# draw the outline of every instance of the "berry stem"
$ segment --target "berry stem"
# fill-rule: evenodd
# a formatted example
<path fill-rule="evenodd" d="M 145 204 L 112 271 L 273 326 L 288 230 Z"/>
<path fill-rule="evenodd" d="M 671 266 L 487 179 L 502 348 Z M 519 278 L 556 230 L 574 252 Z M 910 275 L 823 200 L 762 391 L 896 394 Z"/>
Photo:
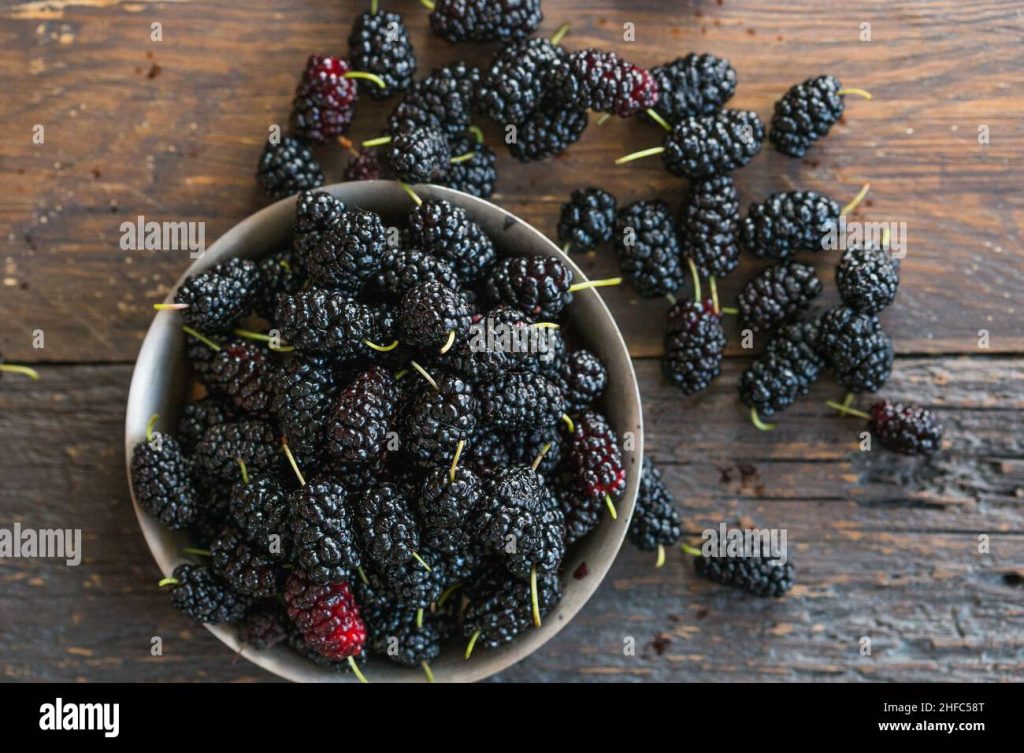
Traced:
<path fill-rule="evenodd" d="M 843 96 L 847 94 L 852 94 L 863 98 L 869 101 L 873 99 L 873 95 L 869 92 L 860 88 L 854 88 L 842 88 L 836 92 L 838 95 Z"/>
<path fill-rule="evenodd" d="M 711 292 L 711 293 L 714 314 L 721 314 L 719 303 L 716 280 L 714 276 L 707 278 Z"/>
<path fill-rule="evenodd" d="M 450 164 L 458 164 L 472 160 L 476 155 L 476 151 L 470 151 L 457 156 L 450 159 Z"/>
<path fill-rule="evenodd" d="M 672 306 L 675 306 L 678 302 L 676 296 L 671 293 L 665 293 L 665 297 Z"/>
<path fill-rule="evenodd" d="M 153 304 L 153 308 L 158 311 L 168 310 L 175 311 L 187 310 L 189 308 L 189 304 L 169 303 L 159 303 Z"/>
<path fill-rule="evenodd" d="M 239 466 L 244 484 L 249 485 L 249 478 L 246 465 L 243 459 L 240 457 L 236 459 Z"/>
<path fill-rule="evenodd" d="M 843 400 L 842 404 L 845 408 L 851 406 L 855 397 L 854 393 L 850 392 L 847 392 Z"/>
<path fill-rule="evenodd" d="M 395 349 L 399 345 L 399 341 L 397 339 L 387 346 L 383 346 L 375 343 L 367 339 L 363 339 L 363 343 L 374 350 L 380 352 L 388 352 Z"/>
<path fill-rule="evenodd" d="M 694 289 L 694 300 L 700 302 L 702 298 L 702 293 L 699 274 L 696 265 L 692 259 L 688 258 L 687 261 L 692 277 Z"/>
<path fill-rule="evenodd" d="M 286 456 L 301 486 L 305 487 L 306 483 L 303 475 L 300 470 L 295 458 L 288 445 L 286 438 L 282 438 L 282 449 Z"/>
<path fill-rule="evenodd" d="M 614 503 L 610 494 L 605 494 L 604 499 L 606 505 L 609 511 L 612 520 L 617 520 L 617 511 Z"/>
<path fill-rule="evenodd" d="M 865 183 L 864 185 L 855 197 L 841 209 L 840 214 L 845 215 L 852 213 L 867 195 L 871 187 L 871 183 Z"/>
<path fill-rule="evenodd" d="M 412 552 L 412 557 L 419 562 L 422 567 L 428 572 L 432 572 L 431 568 L 426 562 L 416 551 Z"/>
<path fill-rule="evenodd" d="M 692 556 L 698 557 L 702 557 L 703 555 L 702 551 L 695 547 L 683 543 L 680 547 L 681 551 Z"/>
<path fill-rule="evenodd" d="M 466 440 L 462 439 L 458 442 L 450 468 L 449 475 L 450 481 L 454 483 L 456 476 L 456 469 Z"/>
<path fill-rule="evenodd" d="M 570 28 L 570 23 L 563 23 L 556 31 L 554 35 L 550 39 L 551 44 L 557 46 L 568 32 Z"/>
<path fill-rule="evenodd" d="M 435 3 L 431 0 L 419 0 L 420 3 L 429 10 L 433 11 L 435 8 Z"/>
<path fill-rule="evenodd" d="M 362 684 L 369 684 L 367 679 L 359 668 L 357 663 L 353 657 L 349 656 L 347 660 L 350 667 L 352 671 L 357 677 Z"/>
<path fill-rule="evenodd" d="M 726 315 L 739 315 L 739 309 L 735 307 L 721 307 L 720 312 Z"/>
<path fill-rule="evenodd" d="M 445 344 L 441 349 L 440 352 L 442 355 L 448 352 L 454 344 L 456 333 L 453 328 L 449 333 L 447 340 Z"/>
<path fill-rule="evenodd" d="M 871 416 L 867 413 L 840 403 L 833 401 L 826 401 L 826 405 L 837 410 L 842 416 L 850 415 L 858 417 L 865 420 L 870 420 Z"/>
<path fill-rule="evenodd" d="M 536 564 L 531 565 L 530 577 L 531 597 L 532 614 L 534 626 L 538 628 L 542 626 L 539 604 L 539 600 L 537 588 L 537 577 Z"/>
<path fill-rule="evenodd" d="M 451 595 L 453 593 L 460 587 L 461 583 L 455 583 L 445 589 L 444 590 L 436 602 L 436 606 L 440 609 L 444 604 Z"/>
<path fill-rule="evenodd" d="M 277 352 L 290 352 L 294 351 L 294 347 L 286 344 L 277 346 L 272 344 L 280 339 L 266 334 L 240 328 L 235 328 L 233 333 L 243 338 L 259 342 L 263 342 L 267 343 L 270 350 Z"/>
<path fill-rule="evenodd" d="M 560 419 L 566 424 L 568 429 L 570 433 L 575 433 L 575 428 L 574 424 L 572 420 L 568 414 L 563 414 Z"/>
<path fill-rule="evenodd" d="M 218 351 L 221 349 L 219 345 L 193 328 L 186 325 L 187 326 L 182 326 L 182 331 L 188 335 L 195 338 L 214 351 Z"/>
<path fill-rule="evenodd" d="M 422 607 L 417 609 L 416 614 L 416 618 L 415 622 L 417 629 L 422 629 L 423 625 L 423 617 L 424 611 Z"/>
<path fill-rule="evenodd" d="M 665 151 L 665 147 L 663 146 L 649 148 L 619 158 L 614 161 L 614 164 L 619 165 L 652 156 L 658 155 Z"/>
<path fill-rule="evenodd" d="M 423 367 L 415 361 L 410 361 L 410 365 L 420 373 L 435 390 L 439 392 L 439 387 L 437 383 Z"/>
<path fill-rule="evenodd" d="M 165 587 L 169 585 L 177 585 L 179 582 L 179 580 L 173 577 L 166 577 L 158 581 L 158 587 Z"/>
<path fill-rule="evenodd" d="M 362 141 L 362 146 L 365 148 L 387 145 L 393 139 L 389 134 L 375 138 Z"/>
<path fill-rule="evenodd" d="M 371 15 L 376 15 L 378 11 L 379 7 L 379 0 L 371 0 L 371 7 L 370 11 Z"/>
<path fill-rule="evenodd" d="M 358 79 L 367 80 L 373 83 L 381 89 L 386 89 L 387 85 L 385 81 L 375 74 L 364 71 L 349 71 L 343 75 L 343 78 L 348 79 Z"/>
<path fill-rule="evenodd" d="M 657 559 L 655 567 L 660 569 L 665 564 L 666 554 L 664 545 L 658 543 L 657 550 Z"/>
<path fill-rule="evenodd" d="M 435 679 L 432 671 L 430 667 L 428 662 L 424 660 L 425 661 L 420 662 L 429 683 L 435 683 Z"/>
<path fill-rule="evenodd" d="M 409 185 L 403 182 L 399 182 L 399 184 L 402 188 L 412 199 L 417 206 L 422 206 L 423 202 L 421 198 L 415 193 Z"/>
<path fill-rule="evenodd" d="M 155 424 L 159 417 L 159 414 L 153 414 L 146 424 L 145 431 L 145 435 L 147 443 L 151 442 L 153 438 L 153 429 Z"/>
<path fill-rule="evenodd" d="M 477 630 L 471 637 L 464 654 L 464 659 L 469 660 L 475 645 L 481 634 L 482 630 Z"/>
<path fill-rule="evenodd" d="M 571 246 L 571 242 L 565 242 L 562 247 L 562 250 L 564 254 L 569 255 Z"/>
<path fill-rule="evenodd" d="M 37 371 L 27 366 L 23 365 L 7 363 L 0 363 L 0 372 L 17 373 L 25 375 L 29 377 L 33 380 L 39 380 L 39 375 Z"/>
<path fill-rule="evenodd" d="M 560 329 L 560 324 L 555 322 L 535 322 L 532 326 L 543 329 Z"/>
<path fill-rule="evenodd" d="M 652 108 L 647 108 L 645 111 L 647 115 L 666 131 L 671 132 L 673 127 L 656 111 Z"/>
<path fill-rule="evenodd" d="M 610 113 L 603 113 L 599 118 L 596 123 L 599 126 L 601 126 L 610 119 L 611 115 Z"/>
<path fill-rule="evenodd" d="M 484 143 L 484 135 L 482 129 L 478 126 L 474 125 L 470 125 L 467 130 L 473 135 L 476 141 L 480 144 Z"/>
<path fill-rule="evenodd" d="M 205 549 L 189 547 L 184 547 L 180 549 L 181 553 L 190 555 L 207 557 L 211 556 L 209 550 Z"/>
<path fill-rule="evenodd" d="M 396 381 L 401 379 L 408 374 L 408 369 L 401 369 L 396 371 L 394 377 Z"/>
<path fill-rule="evenodd" d="M 533 461 L 530 468 L 535 472 L 543 460 L 545 456 L 552 446 L 552 442 L 548 442 L 544 444 L 541 450 L 537 456 Z"/>
<path fill-rule="evenodd" d="M 357 572 L 363 585 L 369 585 L 368 579 L 361 565 L 356 567 Z"/>
<path fill-rule="evenodd" d="M 355 147 L 352 141 L 343 135 L 342 135 L 337 137 L 337 142 L 353 156 L 360 157 L 360 153 Z M 286 263 L 283 259 L 280 263 L 284 264 Z"/>
<path fill-rule="evenodd" d="M 601 287 L 608 287 L 620 285 L 623 282 L 621 277 L 610 278 L 598 280 L 590 280 L 570 285 L 569 292 L 572 293 L 587 289 Z"/>
<path fill-rule="evenodd" d="M 758 429 L 762 431 L 769 431 L 774 430 L 776 424 L 770 423 L 766 423 L 761 420 L 757 412 L 756 407 L 751 407 L 750 413 L 752 424 Z"/>

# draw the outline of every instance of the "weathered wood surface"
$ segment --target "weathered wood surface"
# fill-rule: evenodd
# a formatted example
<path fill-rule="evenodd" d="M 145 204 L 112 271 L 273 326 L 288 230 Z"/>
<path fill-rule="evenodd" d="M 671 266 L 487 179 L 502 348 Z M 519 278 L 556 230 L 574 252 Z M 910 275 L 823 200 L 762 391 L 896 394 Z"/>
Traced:
<path fill-rule="evenodd" d="M 787 529 L 800 585 L 782 602 L 753 602 L 695 579 L 678 555 L 658 571 L 647 556 L 625 547 L 605 585 L 572 625 L 539 653 L 503 674 L 500 680 L 789 679 L 858 680 L 1021 679 L 1024 660 L 1021 584 L 1024 580 L 1024 378 L 1020 304 L 1024 275 L 1020 259 L 1022 106 L 1018 6 L 1010 2 L 657 2 L 650 0 L 597 9 L 581 0 L 546 2 L 545 32 L 570 19 L 569 47 L 611 46 L 641 64 L 655 64 L 696 49 L 730 57 L 741 78 L 734 104 L 770 117 L 772 102 L 791 84 L 826 71 L 876 93 L 873 103 L 851 100 L 844 122 L 804 160 L 788 160 L 768 149 L 736 177 L 745 203 L 788 188 L 813 187 L 845 200 L 868 180 L 874 187 L 858 218 L 908 222 L 909 246 L 898 303 L 882 317 L 901 355 L 886 395 L 935 406 L 946 425 L 950 447 L 931 461 L 859 452 L 858 422 L 828 417 L 820 402 L 839 391 L 827 381 L 786 414 L 773 434 L 754 432 L 735 400 L 735 383 L 746 360 L 731 322 L 731 354 L 722 377 L 705 395 L 686 401 L 657 377 L 662 301 L 635 300 L 628 289 L 604 291 L 635 356 L 645 402 L 649 452 L 664 466 L 691 535 L 721 520 L 743 519 Z M 0 349 L 8 359 L 42 363 L 42 382 L 0 381 L 0 523 L 85 528 L 85 560 L 78 569 L 40 560 L 0 560 L 0 675 L 6 679 L 268 680 L 270 676 L 235 658 L 212 636 L 175 615 L 152 585 L 157 573 L 129 508 L 120 440 L 130 368 L 157 301 L 189 263 L 185 253 L 122 252 L 119 223 L 136 219 L 206 221 L 209 242 L 265 202 L 251 177 L 267 127 L 286 120 L 295 81 L 309 52 L 342 52 L 357 3 L 233 2 L 173 3 L 54 0 L 0 5 L 0 130 L 0 314 Z M 501 177 L 496 201 L 553 235 L 559 206 L 576 186 L 600 184 L 625 202 L 659 196 L 677 207 L 686 184 L 664 173 L 658 159 L 615 168 L 614 156 L 659 142 L 658 129 L 612 119 L 553 163 L 520 166 L 499 149 Z M 493 46 L 449 46 L 430 37 L 418 2 L 396 0 L 385 5 L 405 13 L 423 70 L 459 57 L 483 64 Z M 390 105 L 363 102 L 352 137 L 376 134 Z M 720 288 L 727 302 L 759 265 L 748 259 Z M 615 270 L 605 249 L 580 263 L 595 276 Z M 329 176 L 339 177 L 344 155 L 319 151 Z M 813 258 L 830 289 L 832 258 Z M 148 655 L 153 635 L 164 637 L 165 656 Z M 626 21 L 636 23 L 637 43 L 620 41 Z M 623 656 L 623 638 L 636 638 L 638 656 Z M 990 536 L 991 554 L 978 555 L 978 534 Z M 164 42 L 150 41 L 151 23 L 162 23 Z M 36 329 L 45 331 L 45 349 L 31 348 Z M 858 654 L 864 635 L 872 639 L 872 657 Z M 37 123 L 45 127 L 45 144 L 31 141 Z M 991 334 L 991 348 L 977 347 L 982 328 Z M 860 41 L 864 23 L 870 23 L 872 42 Z"/>
<path fill-rule="evenodd" d="M 1024 670 L 1021 601 L 1024 566 L 1024 464 L 1022 458 L 1024 371 L 1014 358 L 970 359 L 906 358 L 890 384 L 893 396 L 917 398 L 937 409 L 948 429 L 949 447 L 931 460 L 900 458 L 879 452 L 861 453 L 855 441 L 860 422 L 833 418 L 817 406 L 830 393 L 825 385 L 784 417 L 773 436 L 755 431 L 738 414 L 732 394 L 742 362 L 735 358 L 698 406 L 683 414 L 652 360 L 638 360 L 651 455 L 664 467 L 691 538 L 724 520 L 785 528 L 799 583 L 783 601 L 752 600 L 695 578 L 678 552 L 658 571 L 650 555 L 625 546 L 606 582 L 574 622 L 535 656 L 502 674 L 501 680 L 784 680 L 1019 680 Z M 0 457 L 4 501 L 0 523 L 84 528 L 84 559 L 77 569 L 44 560 L 0 561 L 0 676 L 9 679 L 267 680 L 270 676 L 235 658 L 213 637 L 173 612 L 153 582 L 160 576 L 140 536 L 128 501 L 119 442 L 130 366 L 44 366 L 42 382 L 6 380 L 0 393 L 0 431 L 6 450 Z M 161 635 L 166 653 L 159 659 L 149 655 L 150 638 Z M 861 657 L 859 640 L 866 636 L 872 641 L 872 656 Z M 978 554 L 978 534 L 989 536 L 991 552 Z M 637 656 L 622 654 L 626 637 L 636 640 Z M 720 420 L 694 420 L 713 412 Z"/>
<path fill-rule="evenodd" d="M 0 11 L 0 73 L 6 102 L 0 110 L 0 227 L 4 241 L 0 349 L 11 358 L 56 361 L 127 361 L 133 359 L 152 313 L 148 305 L 162 297 L 189 262 L 183 252 L 123 252 L 118 245 L 122 220 L 205 221 L 210 241 L 264 203 L 251 176 L 269 124 L 286 122 L 295 81 L 310 51 L 343 53 L 357 3 L 335 4 L 283 2 L 173 3 L 54 0 L 4 4 Z M 902 353 L 977 352 L 978 329 L 990 330 L 993 351 L 1024 351 L 1020 307 L 1024 273 L 1017 262 L 1024 197 L 1018 168 L 1023 125 L 1016 40 L 1021 20 L 1014 2 L 846 3 L 788 2 L 640 2 L 597 9 L 576 0 L 546 3 L 545 33 L 571 20 L 568 47 L 612 46 L 642 64 L 656 64 L 692 50 L 710 50 L 732 59 L 741 81 L 733 104 L 769 117 L 773 101 L 793 83 L 827 71 L 876 93 L 872 103 L 851 99 L 844 122 L 804 160 L 791 160 L 768 149 L 737 177 L 745 203 L 794 186 L 820 189 L 846 201 L 868 180 L 873 192 L 859 217 L 908 222 L 909 242 L 902 296 L 884 319 Z M 661 141 L 658 128 L 613 120 L 600 128 L 592 125 L 584 139 L 558 162 L 520 166 L 502 151 L 499 203 L 553 234 L 559 205 L 572 189 L 585 184 L 605 185 L 625 201 L 662 196 L 677 206 L 684 183 L 666 174 L 657 159 L 615 168 L 613 157 Z M 413 0 L 389 3 L 406 14 L 423 70 L 459 57 L 484 64 L 493 46 L 451 46 L 428 36 L 423 8 Z M 624 290 L 607 293 L 637 355 L 658 353 L 660 340 L 646 322 L 665 308 L 662 302 L 636 301 Z M 390 106 L 363 101 L 353 133 L 357 138 L 377 133 Z M 750 262 L 723 283 L 723 294 L 730 299 L 755 266 Z M 338 179 L 343 158 L 338 149 L 320 151 L 331 175 Z M 35 328 L 49 332 L 45 351 L 30 349 Z M 621 41 L 624 22 L 636 24 L 636 43 Z M 150 24 L 162 23 L 163 42 L 150 41 Z M 34 125 L 45 126 L 45 144 L 32 144 Z M 989 144 L 978 144 L 978 128 L 988 128 Z M 872 42 L 861 41 L 862 24 L 870 24 Z M 489 140 L 500 138 L 497 128 L 485 127 Z M 605 252 L 597 270 L 613 266 Z"/>

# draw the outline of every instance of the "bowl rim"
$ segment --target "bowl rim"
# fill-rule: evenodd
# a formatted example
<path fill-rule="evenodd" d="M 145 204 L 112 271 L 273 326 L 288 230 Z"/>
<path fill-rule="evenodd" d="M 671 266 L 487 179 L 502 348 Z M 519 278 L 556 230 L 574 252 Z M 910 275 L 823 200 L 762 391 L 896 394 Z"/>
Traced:
<path fill-rule="evenodd" d="M 587 577 L 574 580 L 567 570 L 561 577 L 577 588 L 577 602 L 562 609 L 565 599 L 558 605 L 559 619 L 545 621 L 541 628 L 522 634 L 509 644 L 487 654 L 488 659 L 464 664 L 457 681 L 474 682 L 490 677 L 532 654 L 570 623 L 600 587 L 623 545 L 638 495 L 644 443 L 644 421 L 638 381 L 627 346 L 615 319 L 596 289 L 586 289 L 575 294 L 594 296 L 598 315 L 608 320 L 612 337 L 608 347 L 617 351 L 625 368 L 625 389 L 636 419 L 631 462 L 626 463 L 627 489 L 617 502 L 618 516 L 614 522 L 604 515 L 600 525 L 613 527 L 612 547 L 599 562 L 587 561 Z M 158 311 L 149 325 L 133 369 L 125 416 L 125 457 L 130 499 L 148 548 L 166 578 L 185 559 L 162 539 L 176 533 L 158 523 L 139 507 L 131 480 L 131 456 L 148 416 L 143 415 L 144 385 L 143 364 L 151 361 L 170 330 L 181 336 L 174 311 Z M 354 676 L 323 669 L 289 651 L 292 661 L 274 650 L 256 651 L 240 642 L 233 625 L 203 625 L 233 651 L 274 675 L 292 681 L 355 682 Z M 163 300 L 169 304 L 186 277 L 237 255 L 240 240 L 268 223 L 281 222 L 280 214 L 291 220 L 296 195 L 273 203 L 249 215 L 220 235 L 198 259 L 193 259 Z M 577 281 L 589 279 L 573 260 L 542 232 L 509 211 L 489 201 L 456 190 L 430 184 L 417 184 L 411 188 L 423 199 L 447 199 L 477 219 L 477 215 L 499 213 L 506 227 L 516 224 L 532 239 L 532 245 L 558 258 L 571 269 Z M 395 198 L 410 199 L 398 182 L 378 180 L 336 183 L 318 188 L 335 196 L 365 189 L 378 193 L 385 185 L 395 192 Z M 421 680 L 423 675 L 411 669 L 409 678 L 388 678 L 388 681 Z M 346 198 L 345 202 L 358 206 L 358 200 Z"/>

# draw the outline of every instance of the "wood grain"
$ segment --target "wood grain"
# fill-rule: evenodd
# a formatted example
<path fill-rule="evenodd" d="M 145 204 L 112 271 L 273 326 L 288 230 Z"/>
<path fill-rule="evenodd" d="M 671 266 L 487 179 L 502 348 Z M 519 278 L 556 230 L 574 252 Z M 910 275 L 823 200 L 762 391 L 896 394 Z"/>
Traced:
<path fill-rule="evenodd" d="M 604 585 L 572 624 L 536 655 L 501 674 L 499 681 L 566 680 L 1019 680 L 1024 666 L 1021 639 L 1020 583 L 1024 582 L 1024 468 L 1020 404 L 1024 375 L 1016 359 L 907 358 L 889 386 L 893 396 L 915 398 L 936 409 L 947 428 L 948 446 L 932 459 L 900 458 L 880 452 L 860 452 L 856 443 L 857 420 L 830 418 L 819 401 L 829 394 L 824 386 L 782 416 L 774 433 L 759 432 L 732 415 L 740 358 L 729 361 L 724 376 L 685 414 L 649 359 L 636 362 L 646 403 L 649 450 L 662 467 L 679 504 L 689 538 L 723 521 L 785 528 L 799 584 L 781 601 L 752 600 L 695 578 L 681 553 L 673 553 L 664 569 L 654 569 L 651 554 L 624 547 Z M 4 478 L 0 525 L 83 527 L 84 559 L 77 569 L 49 560 L 0 560 L 0 673 L 7 680 L 272 680 L 172 610 L 154 584 L 159 575 L 131 513 L 119 444 L 130 366 L 43 366 L 41 382 L 5 380 L 0 391 L 0 478 Z M 149 654 L 151 637 L 163 638 L 164 657 Z M 990 554 L 978 554 L 979 533 L 991 541 Z M 860 639 L 871 638 L 871 657 L 859 654 Z M 627 637 L 636 642 L 636 656 L 622 653 Z"/>
<path fill-rule="evenodd" d="M 132 361 L 151 316 L 150 304 L 163 296 L 189 262 L 184 252 L 124 252 L 118 246 L 120 222 L 137 219 L 206 221 L 209 241 L 264 204 L 251 176 L 268 126 L 286 121 L 294 83 L 310 51 L 342 52 L 357 4 L 309 4 L 264 0 L 243 3 L 74 1 L 9 3 L 0 9 L 0 74 L 7 104 L 0 112 L 0 237 L 5 239 L 0 297 L 4 318 L 0 348 L 10 359 L 58 362 Z M 876 93 L 874 102 L 851 101 L 842 123 L 803 160 L 789 160 L 768 149 L 737 177 L 745 203 L 774 191 L 802 187 L 824 190 L 845 201 L 867 180 L 874 188 L 859 217 L 908 222 L 909 246 L 898 303 L 882 317 L 900 353 L 978 353 L 978 331 L 990 332 L 992 352 L 1024 352 L 1018 305 L 1024 291 L 1024 274 L 1018 253 L 1024 209 L 1018 165 L 1023 119 L 1015 40 L 1021 22 L 1015 2 L 760 2 L 610 3 L 601 8 L 576 0 L 546 3 L 545 33 L 570 19 L 569 47 L 612 46 L 639 63 L 652 65 L 696 49 L 730 57 L 741 79 L 733 104 L 770 117 L 772 104 L 791 84 L 827 71 Z M 601 127 L 591 126 L 580 143 L 555 162 L 520 166 L 503 153 L 497 202 L 553 234 L 559 206 L 575 186 L 603 185 L 625 202 L 659 196 L 678 206 L 685 184 L 664 172 L 658 160 L 615 168 L 614 156 L 661 140 L 657 128 L 613 120 Z M 662 301 L 638 301 L 627 288 L 606 293 L 636 356 L 660 353 L 659 329 L 650 325 L 666 307 Z M 423 71 L 459 56 L 483 64 L 494 46 L 450 46 L 428 35 L 425 14 L 414 0 L 388 3 L 407 17 Z M 390 104 L 360 102 L 354 137 L 377 133 Z M 749 259 L 721 285 L 730 300 L 758 265 Z M 330 176 L 337 180 L 344 159 L 338 149 L 320 152 Z M 598 273 L 615 268 L 609 250 L 586 264 Z M 636 24 L 636 43 L 621 41 L 624 22 Z M 45 350 L 32 349 L 33 331 L 47 333 Z M 162 23 L 163 41 L 150 41 L 150 24 Z M 828 281 L 834 258 L 815 259 Z M 45 126 L 45 144 L 31 142 L 36 124 Z M 870 24 L 872 42 L 861 41 L 862 24 Z M 990 132 L 990 143 L 978 144 L 980 126 Z M 500 133 L 487 125 L 488 139 L 496 142 Z"/>

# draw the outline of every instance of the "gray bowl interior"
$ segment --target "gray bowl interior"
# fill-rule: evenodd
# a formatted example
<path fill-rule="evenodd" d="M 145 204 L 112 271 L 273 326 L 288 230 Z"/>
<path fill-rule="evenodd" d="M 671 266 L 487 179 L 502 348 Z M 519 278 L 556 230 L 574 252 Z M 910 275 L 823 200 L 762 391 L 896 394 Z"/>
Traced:
<path fill-rule="evenodd" d="M 539 629 L 530 630 L 500 649 L 478 649 L 468 662 L 450 645 L 431 666 L 438 682 L 463 682 L 484 679 L 529 655 L 562 629 L 594 593 L 609 569 L 623 541 L 637 495 L 643 451 L 642 415 L 638 386 L 625 343 L 609 311 L 595 290 L 578 291 L 566 317 L 578 345 L 594 351 L 608 367 L 609 380 L 604 409 L 621 439 L 628 434 L 634 439 L 632 448 L 624 453 L 627 471 L 627 490 L 618 502 L 618 520 L 612 521 L 608 515 L 593 533 L 569 551 L 563 571 L 564 598 Z M 162 416 L 157 427 L 173 430 L 191 386 L 179 313 L 164 311 L 157 313 L 143 343 L 133 375 L 127 407 L 125 449 L 128 464 L 135 444 L 143 440 L 146 422 L 155 412 Z M 444 198 L 464 208 L 494 240 L 501 254 L 558 256 L 572 268 L 577 280 L 587 279 L 575 264 L 541 233 L 513 215 L 488 202 L 454 190 L 422 184 L 414 189 L 421 198 Z M 217 240 L 183 275 L 193 274 L 234 256 L 255 259 L 291 244 L 294 198 L 280 201 L 245 219 Z M 207 626 L 223 643 L 265 669 L 292 681 L 355 681 L 352 675 L 319 668 L 282 646 L 262 652 L 241 645 L 232 626 Z M 325 189 L 348 205 L 378 212 L 389 225 L 401 226 L 413 202 L 398 184 L 385 180 L 332 185 Z M 191 559 L 179 550 L 188 544 L 185 535 L 164 528 L 139 508 L 132 493 L 133 505 L 148 544 L 163 574 L 167 577 L 178 564 Z M 370 681 L 424 681 L 423 672 L 371 657 L 365 671 Z M 584 561 L 589 574 L 578 580 L 572 575 Z"/>

